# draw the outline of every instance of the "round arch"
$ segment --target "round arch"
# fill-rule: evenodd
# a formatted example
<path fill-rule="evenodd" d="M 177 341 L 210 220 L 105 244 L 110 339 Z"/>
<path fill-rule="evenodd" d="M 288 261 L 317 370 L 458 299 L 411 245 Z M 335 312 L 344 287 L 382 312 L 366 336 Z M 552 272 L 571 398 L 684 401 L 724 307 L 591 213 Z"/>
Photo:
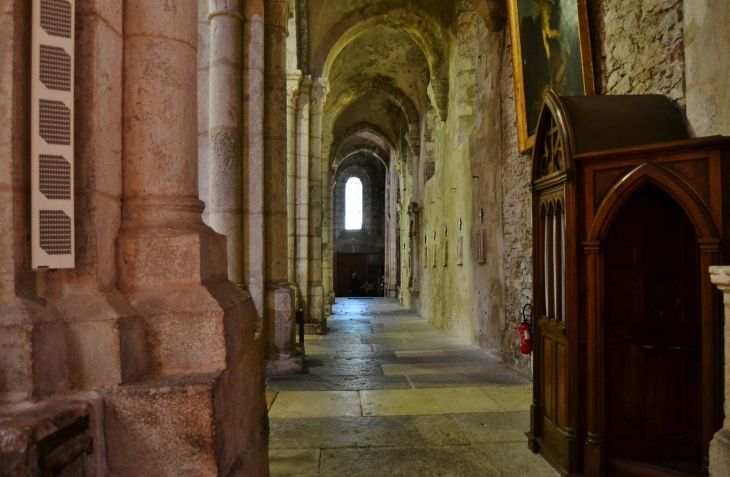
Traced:
<path fill-rule="evenodd" d="M 373 13 L 359 10 L 351 13 L 342 19 L 329 30 L 312 59 L 312 72 L 313 76 L 327 77 L 334 60 L 347 45 L 373 26 L 380 25 L 388 26 L 405 33 L 421 48 L 428 63 L 431 79 L 448 79 L 448 66 L 444 49 L 446 35 L 438 22 L 422 9 L 415 7 L 406 8 L 402 7 Z"/>

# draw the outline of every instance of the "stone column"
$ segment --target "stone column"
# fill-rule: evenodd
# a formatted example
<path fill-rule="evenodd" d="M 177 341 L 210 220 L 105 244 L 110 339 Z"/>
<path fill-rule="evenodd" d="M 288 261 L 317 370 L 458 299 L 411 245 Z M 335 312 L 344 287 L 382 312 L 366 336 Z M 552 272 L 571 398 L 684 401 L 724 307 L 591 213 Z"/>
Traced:
<path fill-rule="evenodd" d="M 295 353 L 295 328 L 294 295 L 289 279 L 287 196 L 288 149 L 287 144 L 287 97 L 286 48 L 289 0 L 265 0 L 265 108 L 264 112 L 265 178 L 265 269 L 266 273 L 265 332 L 268 338 L 268 352 L 267 357 L 270 361 L 289 360 Z M 301 371 L 301 358 L 295 362 L 279 364 L 269 368 L 269 372 L 284 374 Z"/>
<path fill-rule="evenodd" d="M 196 126 L 196 1 L 177 0 L 173 3 L 127 0 L 124 5 L 123 134 L 123 197 L 122 227 L 117 243 L 118 285 L 135 309 L 146 319 L 153 366 L 151 377 L 137 384 L 124 386 L 106 392 L 105 419 L 109 463 L 116 476 L 161 475 L 269 475 L 265 429 L 266 413 L 261 340 L 256 340 L 256 312 L 250 297 L 228 280 L 225 237 L 214 232 L 202 222 L 203 203 L 198 200 Z M 180 410 L 184 408 L 186 419 L 180 420 Z"/>
<path fill-rule="evenodd" d="M 302 78 L 301 70 L 296 72 L 287 74 L 287 208 L 288 262 L 288 281 L 296 287 L 296 208 L 297 164 L 297 109 L 300 85 Z M 299 308 L 298 301 L 298 292 L 295 297 L 295 308 Z"/>
<path fill-rule="evenodd" d="M 322 169 L 322 134 L 323 110 L 329 88 L 329 84 L 326 78 L 320 78 L 312 81 L 310 115 L 310 150 L 309 179 L 310 194 L 309 201 L 309 278 L 310 282 L 309 299 L 309 318 L 316 331 L 323 332 L 326 326 L 324 322 L 324 295 L 322 275 L 322 217 L 323 211 L 322 202 L 323 198 Z"/>
<path fill-rule="evenodd" d="M 723 426 L 714 436 L 710 444 L 709 467 L 710 475 L 717 477 L 730 475 L 730 266 L 712 266 L 710 270 L 711 281 L 723 292 L 725 309 L 724 344 L 725 342 L 724 399 L 724 412 L 725 416 Z"/>
<path fill-rule="evenodd" d="M 209 223 L 213 229 L 227 237 L 228 278 L 239 285 L 243 282 L 242 259 L 242 76 L 242 41 L 243 19 L 241 6 L 239 0 L 209 0 L 210 42 L 209 98 L 209 144 L 208 171 L 209 181 L 207 206 Z"/>
<path fill-rule="evenodd" d="M 245 5 L 243 89 L 243 129 L 244 133 L 243 148 L 243 241 L 244 283 L 256 306 L 258 313 L 262 317 L 264 313 L 265 290 L 264 249 L 265 240 L 264 231 L 264 97 L 264 9 L 263 0 L 246 0 Z M 263 322 L 259 322 L 260 331 L 263 332 Z"/>
<path fill-rule="evenodd" d="M 300 307 L 304 310 L 305 322 L 309 322 L 309 231 L 309 222 L 310 212 L 309 208 L 310 194 L 309 180 L 310 176 L 310 97 L 312 82 L 311 77 L 305 76 L 301 82 L 297 107 L 296 128 L 296 227 L 296 279 L 300 294 Z"/>
<path fill-rule="evenodd" d="M 333 170 L 330 162 L 331 156 L 331 148 L 334 140 L 333 135 L 331 130 L 323 130 L 323 136 L 321 157 L 322 171 L 322 272 L 323 296 L 323 317 L 325 321 L 331 316 L 332 305 L 334 304 L 333 265 L 333 202 L 332 198 L 333 178 Z"/>

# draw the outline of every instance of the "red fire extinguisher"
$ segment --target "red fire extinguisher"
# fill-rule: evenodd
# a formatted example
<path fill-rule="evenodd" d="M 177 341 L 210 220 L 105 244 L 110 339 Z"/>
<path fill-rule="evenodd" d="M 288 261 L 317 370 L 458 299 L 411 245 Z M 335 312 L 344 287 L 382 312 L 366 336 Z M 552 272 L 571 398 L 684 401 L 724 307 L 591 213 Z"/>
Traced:
<path fill-rule="evenodd" d="M 521 349 L 522 354 L 528 355 L 532 353 L 533 348 L 532 335 L 532 308 L 531 304 L 526 304 L 523 308 L 523 316 L 521 324 L 519 326 Z M 529 306 L 529 321 L 527 317 L 527 310 Z"/>

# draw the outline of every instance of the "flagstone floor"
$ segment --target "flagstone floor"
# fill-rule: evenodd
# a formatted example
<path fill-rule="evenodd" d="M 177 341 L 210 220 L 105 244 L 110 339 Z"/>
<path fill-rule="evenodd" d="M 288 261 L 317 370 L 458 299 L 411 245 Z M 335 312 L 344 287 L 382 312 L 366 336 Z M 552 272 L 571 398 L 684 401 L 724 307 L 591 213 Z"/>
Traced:
<path fill-rule="evenodd" d="M 372 477 L 383 476 L 558 477 L 558 473 L 538 456 L 528 450 L 524 433 L 529 427 L 530 382 L 490 355 L 456 337 L 443 332 L 390 299 L 337 299 L 326 335 L 305 339 L 307 375 L 275 378 L 267 386 L 270 423 L 270 468 L 272 476 Z"/>

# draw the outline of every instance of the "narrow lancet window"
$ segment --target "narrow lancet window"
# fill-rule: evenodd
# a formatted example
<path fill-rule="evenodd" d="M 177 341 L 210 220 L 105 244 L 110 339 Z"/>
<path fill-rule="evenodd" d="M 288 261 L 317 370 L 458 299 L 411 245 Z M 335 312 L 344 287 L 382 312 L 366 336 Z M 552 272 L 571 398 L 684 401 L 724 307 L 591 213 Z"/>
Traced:
<path fill-rule="evenodd" d="M 361 230 L 363 222 L 363 188 L 362 183 L 359 179 L 352 177 L 347 182 L 345 188 L 345 226 L 346 230 Z"/>

